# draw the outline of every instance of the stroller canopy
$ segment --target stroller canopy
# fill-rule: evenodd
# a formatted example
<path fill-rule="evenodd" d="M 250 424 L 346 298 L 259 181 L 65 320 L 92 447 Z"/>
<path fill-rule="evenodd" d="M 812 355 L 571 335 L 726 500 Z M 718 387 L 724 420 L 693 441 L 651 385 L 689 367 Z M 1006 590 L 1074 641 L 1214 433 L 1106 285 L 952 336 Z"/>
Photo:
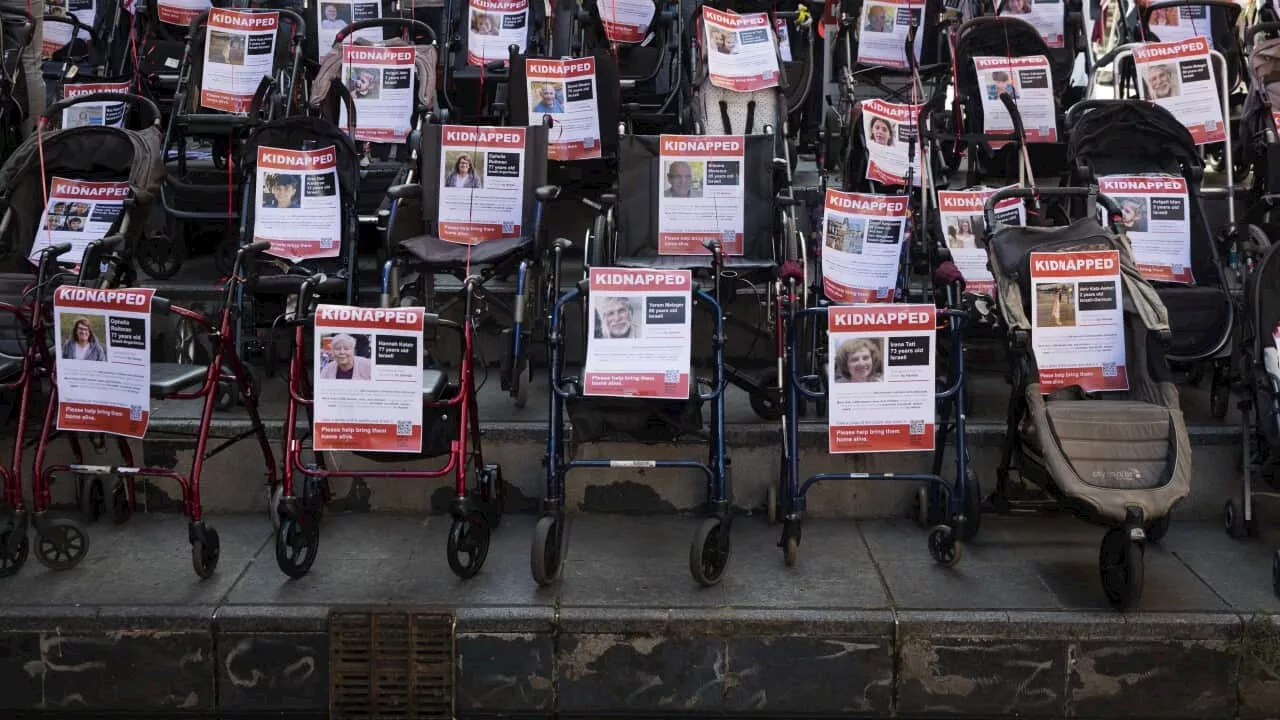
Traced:
<path fill-rule="evenodd" d="M 1188 130 L 1166 108 L 1144 101 L 1112 101 L 1084 112 L 1072 125 L 1068 142 L 1068 156 L 1086 164 L 1098 175 L 1119 173 L 1163 171 L 1183 175 L 1183 168 L 1201 167 L 1201 161 L 1194 141 Z"/>

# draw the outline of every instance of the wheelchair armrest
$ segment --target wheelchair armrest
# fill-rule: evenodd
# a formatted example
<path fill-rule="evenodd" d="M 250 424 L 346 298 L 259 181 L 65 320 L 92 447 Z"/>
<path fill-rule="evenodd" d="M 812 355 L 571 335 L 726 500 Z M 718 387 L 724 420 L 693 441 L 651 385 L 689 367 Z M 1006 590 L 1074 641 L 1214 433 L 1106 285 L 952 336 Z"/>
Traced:
<path fill-rule="evenodd" d="M 393 185 L 388 187 L 386 193 L 388 197 L 394 200 L 401 200 L 419 197 L 422 191 L 422 186 L 416 183 Z"/>
<path fill-rule="evenodd" d="M 563 251 L 572 247 L 573 245 L 572 241 L 566 238 L 558 237 L 553 242 L 553 248 Z"/>
<path fill-rule="evenodd" d="M 599 196 L 599 202 L 602 206 L 611 207 L 615 205 L 617 201 L 617 195 L 614 193 L 604 193 Z"/>
<path fill-rule="evenodd" d="M 535 197 L 542 202 L 548 202 L 557 199 L 561 193 L 561 187 L 557 185 L 543 185 L 535 188 Z"/>
<path fill-rule="evenodd" d="M 154 313 L 166 314 L 170 311 L 171 305 L 171 301 L 167 298 L 162 297 L 154 294 L 152 298 L 151 308 Z"/>

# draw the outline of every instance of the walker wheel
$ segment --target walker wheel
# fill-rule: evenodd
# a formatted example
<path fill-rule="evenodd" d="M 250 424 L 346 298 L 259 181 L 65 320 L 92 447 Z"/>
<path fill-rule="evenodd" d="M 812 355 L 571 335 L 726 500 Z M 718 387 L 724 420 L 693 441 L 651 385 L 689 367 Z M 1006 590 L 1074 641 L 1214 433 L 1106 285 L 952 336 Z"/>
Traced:
<path fill-rule="evenodd" d="M 133 513 L 133 508 L 126 485 L 126 481 L 122 479 L 118 479 L 113 485 L 111 496 L 111 516 L 114 523 L 121 524 L 129 520 Z"/>
<path fill-rule="evenodd" d="M 965 522 L 959 527 L 959 540 L 963 542 L 970 542 L 977 536 L 981 525 L 982 502 L 981 487 L 977 474 L 971 469 L 967 469 L 963 494 L 964 504 Z"/>
<path fill-rule="evenodd" d="M 1110 604 L 1118 610 L 1127 610 L 1136 605 L 1141 598 L 1144 578 L 1144 546 L 1132 539 L 1127 528 L 1111 528 L 1104 536 L 1100 550 L 1100 574 L 1104 592 Z"/>
<path fill-rule="evenodd" d="M 283 498 L 283 485 L 278 483 L 268 488 L 267 507 L 269 517 L 273 530 L 278 531 L 281 523 L 280 508 L 281 502 Z"/>
<path fill-rule="evenodd" d="M 282 572 L 292 579 L 298 579 L 306 575 L 313 565 L 318 553 L 319 535 L 319 528 L 314 522 L 293 517 L 280 518 L 280 524 L 275 534 L 275 550 L 277 563 Z"/>
<path fill-rule="evenodd" d="M 459 578 L 470 579 L 479 573 L 486 559 L 490 544 L 491 528 L 482 513 L 473 512 L 462 518 L 454 518 L 447 540 L 447 557 L 450 568 Z"/>
<path fill-rule="evenodd" d="M 554 515 L 544 515 L 536 522 L 531 553 L 531 571 L 536 583 L 543 587 L 549 586 L 557 580 L 562 568 L 563 552 L 563 531 L 560 518 Z"/>
<path fill-rule="evenodd" d="M 913 498 L 912 503 L 911 514 L 913 519 L 919 527 L 924 528 L 930 527 L 930 506 L 928 490 L 924 486 L 920 486 L 917 490 Z"/>
<path fill-rule="evenodd" d="M 39 562 L 52 570 L 66 570 L 75 567 L 85 556 L 89 548 L 89 534 L 73 521 L 60 519 L 43 523 L 43 527 L 37 526 L 36 555 Z"/>
<path fill-rule="evenodd" d="M 105 514 L 106 508 L 105 490 L 101 477 L 97 476 L 78 476 L 81 486 L 81 498 L 83 514 L 87 522 L 95 522 Z"/>
<path fill-rule="evenodd" d="M 698 528 L 690 549 L 690 570 L 695 580 L 704 587 L 710 587 L 719 583 L 727 566 L 730 554 L 730 550 L 727 537 L 721 539 L 721 533 L 727 531 L 720 518 L 713 517 L 704 519 Z"/>
<path fill-rule="evenodd" d="M 784 562 L 787 567 L 795 567 L 798 556 L 798 539 L 793 536 L 789 536 L 785 539 L 784 548 Z"/>
<path fill-rule="evenodd" d="M 12 553 L 3 552 L 8 546 L 12 535 L 16 532 L 16 528 L 10 527 L 0 533 L 0 578 L 11 577 L 21 570 L 28 558 L 30 545 L 25 533 L 19 538 L 17 544 Z"/>
<path fill-rule="evenodd" d="M 1223 517 L 1222 515 L 1224 528 L 1230 537 L 1238 539 L 1246 536 L 1246 529 L 1243 520 L 1243 515 L 1236 503 L 1234 499 L 1230 499 L 1224 504 Z"/>
<path fill-rule="evenodd" d="M 962 556 L 962 547 L 953 530 L 950 526 L 941 524 L 932 528 L 928 536 L 928 543 L 930 554 L 937 563 L 945 567 L 954 567 L 960 560 Z"/>
<path fill-rule="evenodd" d="M 234 407 L 237 394 L 237 389 L 234 381 L 225 381 L 219 381 L 214 391 L 216 393 L 215 400 L 215 410 L 222 412 L 227 411 Z"/>
<path fill-rule="evenodd" d="M 481 495 L 485 509 L 485 517 L 491 528 L 495 529 L 499 527 L 505 510 L 506 494 L 506 487 L 503 480 L 500 465 L 485 465 L 478 473 Z"/>
<path fill-rule="evenodd" d="M 768 525 L 773 526 L 778 523 L 778 491 L 775 485 L 770 484 L 767 489 L 766 498 L 766 506 Z"/>
<path fill-rule="evenodd" d="M 200 579 L 207 579 L 214 574 L 220 558 L 220 538 L 215 528 L 207 527 L 204 533 L 204 539 L 192 540 L 191 555 L 193 569 Z"/>

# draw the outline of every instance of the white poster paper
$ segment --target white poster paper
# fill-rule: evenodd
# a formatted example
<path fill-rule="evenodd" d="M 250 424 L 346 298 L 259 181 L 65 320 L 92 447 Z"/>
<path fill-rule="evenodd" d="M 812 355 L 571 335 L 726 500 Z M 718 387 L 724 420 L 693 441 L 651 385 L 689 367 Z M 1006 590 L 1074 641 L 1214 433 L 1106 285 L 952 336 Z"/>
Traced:
<path fill-rule="evenodd" d="M 1038 31 L 1050 48 L 1064 48 L 1064 26 L 1065 12 L 1062 0 L 1003 0 L 999 5 L 998 15 L 1016 17 L 1029 23 Z M 1083 0 L 1086 4 L 1090 0 Z"/>
<path fill-rule="evenodd" d="M 69 44 L 72 40 L 73 26 L 60 22 L 43 22 L 42 57 L 48 57 Z M 75 17 L 85 28 L 94 28 L 96 20 L 96 0 L 64 0 L 66 13 Z M 83 30 L 79 33 L 79 39 L 87 42 L 91 40 L 89 33 Z"/>
<path fill-rule="evenodd" d="M 129 197 L 129 184 L 125 182 L 95 182 L 53 177 L 51 183 L 44 218 L 34 240 L 29 258 L 35 263 L 41 250 L 62 243 L 70 243 L 72 247 L 58 262 L 79 265 L 88 244 L 105 237 L 121 216 L 125 200 Z"/>
<path fill-rule="evenodd" d="M 674 399 L 687 399 L 690 391 L 692 284 L 691 271 L 608 268 L 594 268 L 590 269 L 589 315 L 591 322 L 584 372 L 584 394 L 590 396 L 635 397 Z"/>
<path fill-rule="evenodd" d="M 315 19 L 318 29 L 318 53 L 322 59 L 331 52 L 338 33 L 351 24 L 367 20 L 377 19 L 381 17 L 381 2 L 377 0 L 321 0 L 316 6 L 316 15 Z M 351 40 L 363 39 L 373 43 L 383 40 L 381 28 L 367 28 L 346 36 Z"/>
<path fill-rule="evenodd" d="M 54 320 L 57 352 L 56 367 L 58 399 L 57 426 L 58 431 L 99 432 L 134 438 L 145 437 L 150 415 L 151 340 L 150 323 L 153 289 L 94 289 L 65 284 L 54 292 Z"/>
<path fill-rule="evenodd" d="M 739 14 L 717 10 L 708 6 L 703 6 L 704 41 L 706 46 L 709 77 L 714 86 L 740 92 L 751 92 L 779 85 L 780 75 L 775 36 L 771 29 L 770 17 L 765 13 Z"/>
<path fill-rule="evenodd" d="M 1152 12 L 1148 21 L 1148 28 L 1152 37 L 1146 39 L 1167 43 L 1177 43 L 1196 37 L 1211 38 L 1212 27 L 1209 12 L 1210 8 L 1206 6 L 1163 7 Z"/>
<path fill-rule="evenodd" d="M 787 20 L 780 18 L 775 18 L 774 23 L 775 34 L 778 42 L 779 51 L 782 61 L 787 62 L 793 62 L 793 58 L 789 35 L 789 30 Z"/>
<path fill-rule="evenodd" d="M 468 63 L 474 67 L 497 61 L 509 62 L 509 46 L 516 45 L 522 55 L 527 47 L 529 15 L 529 0 L 469 0 L 468 43 Z"/>
<path fill-rule="evenodd" d="M 986 231 L 984 209 L 986 200 L 998 190 L 985 188 L 965 191 L 939 191 L 940 221 L 944 239 L 954 263 L 964 277 L 966 292 L 994 296 L 996 292 L 995 280 L 988 268 L 988 255 L 984 243 L 980 241 Z M 1026 225 L 1026 206 L 1020 198 L 1009 198 L 1000 202 L 995 209 L 998 220 L 1004 225 Z"/>
<path fill-rule="evenodd" d="M 916 143 L 918 118 L 923 106 L 892 103 L 880 99 L 862 100 L 864 144 L 868 153 L 866 179 L 879 183 L 902 186 L 906 184 L 912 146 Z M 921 183 L 922 169 L 922 153 L 917 146 L 914 151 L 916 166 L 912 174 L 912 184 L 918 187 Z"/>
<path fill-rule="evenodd" d="M 537 125 L 544 116 L 550 116 L 553 122 L 549 132 L 548 155 L 550 160 L 565 161 L 596 158 L 601 157 L 601 135 L 598 108 L 595 58 L 589 57 L 578 59 L 554 60 L 526 59 L 526 68 L 530 122 Z"/>
<path fill-rule="evenodd" d="M 1116 202 L 1121 209 L 1121 224 L 1132 245 L 1136 263 L 1143 276 L 1150 281 L 1193 284 L 1190 241 L 1190 214 L 1188 188 L 1184 177 L 1169 175 L 1113 175 L 1098 177 L 1099 191 Z"/>
<path fill-rule="evenodd" d="M 156 6 L 158 19 L 163 22 L 174 25 L 186 26 L 203 12 L 211 8 L 211 0 L 156 0 Z"/>
<path fill-rule="evenodd" d="M 859 23 L 860 32 L 857 47 L 857 62 L 862 65 L 898 68 L 907 68 L 906 43 L 912 22 L 920 23 L 925 4 L 924 0 L 871 0 L 864 3 Z M 921 54 L 922 41 L 925 34 L 922 24 L 914 40 L 913 50 L 917 61 Z"/>
<path fill-rule="evenodd" d="M 936 308 L 932 305 L 867 304 L 828 307 L 829 369 L 829 453 L 847 453 L 931 451 L 934 447 L 936 381 L 935 368 Z"/>
<path fill-rule="evenodd" d="M 74 105 L 64 110 L 62 116 L 62 128 L 93 126 L 123 127 L 127 107 L 125 102 L 93 102 Z M 63 86 L 64 100 L 100 92 L 123 93 L 131 93 L 131 82 L 125 81 L 117 83 L 69 83 Z"/>
<path fill-rule="evenodd" d="M 423 415 L 423 352 L 424 308 L 367 308 L 333 305 L 319 305 L 315 314 L 313 443 L 316 451 L 421 452 Z"/>
<path fill-rule="evenodd" d="M 335 149 L 331 147 L 314 150 L 294 150 L 259 146 L 257 156 L 256 191 L 254 196 L 258 205 L 254 215 L 253 240 L 271 242 L 268 254 L 295 262 L 317 258 L 337 257 L 340 253 L 341 213 Z"/>
<path fill-rule="evenodd" d="M 710 253 L 702 244 L 708 240 L 718 240 L 724 256 L 740 256 L 744 254 L 744 226 L 745 194 L 743 172 L 745 141 L 742 136 L 696 136 L 662 135 L 660 139 L 660 155 L 662 174 L 658 179 L 659 205 L 659 255 L 704 255 Z"/>
<path fill-rule="evenodd" d="M 1007 133 L 1014 131 L 1012 119 L 999 96 L 1006 93 L 1012 97 L 1021 116 L 1027 143 L 1056 143 L 1058 136 L 1052 72 L 1048 58 L 1038 56 L 1000 57 L 985 56 L 973 57 L 982 95 L 983 131 L 990 134 Z M 1004 141 L 992 141 L 991 146 L 996 149 L 1008 143 Z"/>
<path fill-rule="evenodd" d="M 201 107 L 232 113 L 248 113 L 253 96 L 262 80 L 272 74 L 276 36 L 279 23 L 279 13 L 254 13 L 230 10 L 215 9 L 210 11 L 206 32 L 203 80 L 200 101 Z"/>
<path fill-rule="evenodd" d="M 382 143 L 402 143 L 411 130 L 415 85 L 415 49 L 411 47 L 373 47 L 344 43 L 341 49 L 343 59 L 342 75 L 355 106 L 357 126 L 355 140 Z M 345 127 L 348 123 L 345 104 L 340 104 L 339 125 Z"/>
<path fill-rule="evenodd" d="M 638 43 L 643 41 L 656 13 L 656 6 L 653 0 L 605 0 L 596 4 L 607 39 L 613 43 Z"/>
<path fill-rule="evenodd" d="M 1042 395 L 1076 384 L 1087 392 L 1128 390 L 1125 350 L 1120 261 L 1118 250 L 1053 253 L 1031 253 L 1031 274 L 1033 318 L 1032 342 Z"/>
<path fill-rule="evenodd" d="M 438 230 L 440 238 L 449 242 L 472 245 L 491 240 L 520 237 L 525 230 L 522 226 L 524 199 L 524 153 L 527 128 L 511 127 L 475 127 L 446 125 L 442 130 Z"/>
<path fill-rule="evenodd" d="M 908 197 L 859 194 L 827 189 L 823 226 L 824 243 L 821 255 L 824 293 L 833 303 L 888 303 L 894 300 L 908 217 Z"/>
<path fill-rule="evenodd" d="M 1210 45 L 1205 38 L 1196 37 L 1175 43 L 1149 43 L 1134 49 L 1133 54 L 1140 80 L 1139 84 L 1140 98 L 1151 101 L 1165 108 L 1187 128 L 1198 145 L 1225 141 L 1225 130 L 1216 72 L 1210 57 Z"/>

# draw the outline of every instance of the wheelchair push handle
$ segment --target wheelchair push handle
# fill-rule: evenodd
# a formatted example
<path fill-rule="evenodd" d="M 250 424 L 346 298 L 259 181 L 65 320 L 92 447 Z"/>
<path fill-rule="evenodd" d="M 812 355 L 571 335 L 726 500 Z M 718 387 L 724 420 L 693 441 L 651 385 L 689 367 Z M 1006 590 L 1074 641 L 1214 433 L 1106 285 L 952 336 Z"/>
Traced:
<path fill-rule="evenodd" d="M 40 251 L 44 260 L 50 261 L 54 261 L 72 250 L 72 244 L 68 242 L 64 242 L 51 245 L 45 248 Z"/>
<path fill-rule="evenodd" d="M 160 125 L 162 116 L 158 107 L 151 99 L 132 93 L 106 92 L 94 92 L 74 97 L 65 98 L 53 103 L 47 107 L 42 117 L 46 123 L 59 116 L 62 111 L 77 105 L 89 103 L 123 103 L 144 110 L 144 116 L 139 124 L 142 129 Z"/>
<path fill-rule="evenodd" d="M 1151 17 L 1156 11 L 1165 9 L 1187 7 L 1203 7 L 1209 9 L 1220 9 L 1224 11 L 1228 26 L 1235 26 L 1244 8 L 1232 0 L 1158 0 L 1140 7 L 1140 15 L 1142 26 L 1147 28 Z"/>
<path fill-rule="evenodd" d="M 1265 22 L 1252 25 L 1246 28 L 1244 38 L 1245 46 L 1252 45 L 1255 37 L 1260 34 L 1269 33 L 1280 33 L 1280 22 Z"/>
<path fill-rule="evenodd" d="M 1027 199 L 1078 198 L 1094 198 L 1101 204 L 1110 216 L 1118 216 L 1120 212 L 1118 205 L 1108 196 L 1100 193 L 1094 187 L 1051 187 L 1034 189 L 1017 187 L 999 189 L 986 200 L 983 211 L 987 228 L 993 231 L 998 225 L 995 210 L 998 205 L 1005 200 L 1014 198 Z"/>
<path fill-rule="evenodd" d="M 71 25 L 72 29 L 71 39 L 65 47 L 70 47 L 83 35 L 88 36 L 88 42 L 91 47 L 101 47 L 101 37 L 94 27 L 85 24 L 74 14 L 69 14 L 64 15 L 46 14 L 41 18 L 44 23 Z M 89 57 L 89 52 L 76 55 L 68 55 L 70 59 L 81 61 Z"/>
<path fill-rule="evenodd" d="M 361 30 L 379 28 L 386 30 L 409 30 L 411 42 L 416 45 L 421 37 L 429 40 L 428 45 L 434 45 L 438 42 L 433 28 L 421 21 L 410 18 L 371 18 L 350 24 L 335 35 L 334 46 L 341 44 L 350 35 Z"/>

